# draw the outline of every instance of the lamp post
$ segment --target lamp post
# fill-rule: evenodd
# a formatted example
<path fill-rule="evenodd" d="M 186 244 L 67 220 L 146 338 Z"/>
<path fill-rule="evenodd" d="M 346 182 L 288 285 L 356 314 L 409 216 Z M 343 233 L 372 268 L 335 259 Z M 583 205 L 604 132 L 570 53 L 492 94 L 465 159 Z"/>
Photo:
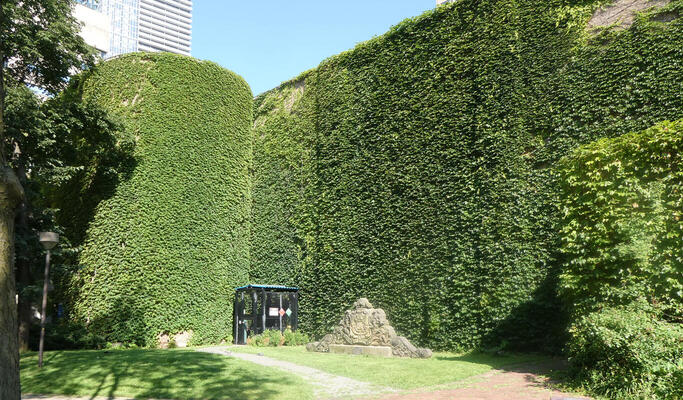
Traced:
<path fill-rule="evenodd" d="M 39 347 L 39 358 L 38 365 L 42 369 L 43 359 L 44 340 L 46 319 L 47 297 L 48 293 L 49 271 L 51 250 L 59 243 L 59 234 L 52 232 L 39 232 L 39 240 L 44 249 L 47 251 L 46 256 L 44 279 L 42 304 L 41 323 L 41 329 Z"/>

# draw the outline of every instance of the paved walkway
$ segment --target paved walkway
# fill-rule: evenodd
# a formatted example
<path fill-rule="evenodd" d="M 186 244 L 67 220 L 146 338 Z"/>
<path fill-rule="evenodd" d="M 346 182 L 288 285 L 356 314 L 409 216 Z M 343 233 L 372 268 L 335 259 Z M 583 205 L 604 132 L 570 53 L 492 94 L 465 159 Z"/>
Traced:
<path fill-rule="evenodd" d="M 248 361 L 265 366 L 278 368 L 283 370 L 300 376 L 314 387 L 314 392 L 315 398 L 319 398 L 352 397 L 356 398 L 381 393 L 395 392 L 396 390 L 386 387 L 359 381 L 349 378 L 330 374 L 313 368 L 254 354 L 230 352 L 228 348 L 222 347 L 211 347 L 207 348 L 196 349 L 198 351 L 228 356 Z"/>

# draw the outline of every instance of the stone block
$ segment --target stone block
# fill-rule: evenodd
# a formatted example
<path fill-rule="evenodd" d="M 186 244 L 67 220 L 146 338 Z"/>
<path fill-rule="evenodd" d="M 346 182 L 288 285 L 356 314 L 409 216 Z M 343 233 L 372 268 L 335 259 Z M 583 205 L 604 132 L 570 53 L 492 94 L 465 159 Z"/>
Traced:
<path fill-rule="evenodd" d="M 355 345 L 351 345 L 329 344 L 329 352 L 332 353 L 343 354 L 360 355 L 364 355 L 384 357 L 392 357 L 392 348 L 389 346 L 375 346 Z"/>

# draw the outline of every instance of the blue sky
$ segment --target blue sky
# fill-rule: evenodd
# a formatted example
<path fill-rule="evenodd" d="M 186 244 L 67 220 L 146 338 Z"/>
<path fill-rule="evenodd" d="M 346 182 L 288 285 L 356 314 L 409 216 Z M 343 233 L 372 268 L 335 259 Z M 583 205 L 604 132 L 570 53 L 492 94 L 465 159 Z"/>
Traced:
<path fill-rule="evenodd" d="M 435 0 L 240 0 L 194 0 L 193 7 L 192 55 L 197 58 L 211 60 L 243 76 L 250 85 L 255 95 L 272 88 L 304 71 L 317 66 L 323 59 L 352 48 L 358 43 L 379 35 L 406 18 L 413 17 L 435 7 Z"/>

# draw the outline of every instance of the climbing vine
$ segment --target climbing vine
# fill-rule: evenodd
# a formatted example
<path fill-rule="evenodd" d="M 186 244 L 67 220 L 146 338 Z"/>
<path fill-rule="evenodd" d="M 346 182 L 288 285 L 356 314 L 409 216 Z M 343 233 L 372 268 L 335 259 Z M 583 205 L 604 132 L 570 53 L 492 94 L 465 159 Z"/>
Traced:
<path fill-rule="evenodd" d="M 249 131 L 252 119 L 252 94 L 243 78 L 214 64 L 176 55 L 136 53 L 101 63 L 93 72 L 79 78 L 70 89 L 80 91 L 85 100 L 96 102 L 121 119 L 128 133 L 135 138 L 134 163 L 96 208 L 91 219 L 74 228 L 83 230 L 83 245 L 78 257 L 79 268 L 71 282 L 71 317 L 108 340 L 156 346 L 158 335 L 192 331 L 192 343 L 216 343 L 230 337 L 232 329 L 232 288 L 247 282 L 249 251 L 249 219 L 251 200 L 248 169 L 253 159 Z M 71 206 L 65 198 L 62 209 Z"/>
<path fill-rule="evenodd" d="M 589 31 L 585 28 L 594 10 L 603 2 L 590 1 L 490 0 L 462 0 L 400 23 L 386 34 L 363 43 L 349 51 L 323 61 L 317 68 L 256 98 L 253 137 L 254 149 L 251 277 L 301 286 L 300 327 L 317 336 L 324 334 L 355 299 L 363 295 L 385 310 L 397 330 L 422 346 L 443 349 L 505 344 L 536 349 L 558 350 L 563 341 L 565 315 L 557 294 L 558 277 L 566 255 L 559 252 L 561 221 L 558 161 L 581 144 L 649 127 L 660 121 L 683 117 L 681 68 L 683 31 L 680 18 L 659 18 L 661 14 L 679 16 L 683 2 L 674 0 L 666 7 L 638 15 L 630 28 Z"/>

